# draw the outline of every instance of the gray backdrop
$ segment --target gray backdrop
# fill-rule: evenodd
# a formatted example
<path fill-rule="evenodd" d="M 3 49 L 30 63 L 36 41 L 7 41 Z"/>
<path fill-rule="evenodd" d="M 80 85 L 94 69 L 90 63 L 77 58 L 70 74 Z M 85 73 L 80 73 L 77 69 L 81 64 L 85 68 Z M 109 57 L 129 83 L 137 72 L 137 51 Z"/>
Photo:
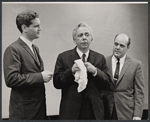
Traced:
<path fill-rule="evenodd" d="M 72 39 L 72 31 L 77 25 L 81 21 L 85 22 L 93 29 L 94 39 L 90 48 L 107 56 L 112 54 L 113 40 L 116 34 L 124 32 L 131 37 L 131 46 L 128 52 L 128 55 L 142 61 L 143 65 L 144 74 L 145 80 L 145 99 L 144 108 L 148 110 L 148 4 L 134 4 L 128 3 L 124 4 L 120 3 L 106 3 L 47 3 L 10 3 L 2 3 L 2 58 L 5 49 L 8 45 L 17 40 L 20 35 L 20 33 L 16 26 L 15 21 L 17 14 L 22 11 L 26 9 L 30 9 L 35 11 L 39 13 L 41 22 L 42 30 L 40 38 L 35 40 L 35 44 L 40 48 L 40 53 L 42 58 L 43 58 L 45 69 L 53 72 L 56 60 L 58 54 L 66 50 L 76 47 Z M 47 112 L 48 115 L 58 115 L 60 100 L 60 90 L 54 89 L 53 85 L 51 80 L 50 82 L 46 84 Z M 6 87 L 2 69 L 2 118 L 8 118 L 8 112 L 10 92 L 10 88 Z"/>

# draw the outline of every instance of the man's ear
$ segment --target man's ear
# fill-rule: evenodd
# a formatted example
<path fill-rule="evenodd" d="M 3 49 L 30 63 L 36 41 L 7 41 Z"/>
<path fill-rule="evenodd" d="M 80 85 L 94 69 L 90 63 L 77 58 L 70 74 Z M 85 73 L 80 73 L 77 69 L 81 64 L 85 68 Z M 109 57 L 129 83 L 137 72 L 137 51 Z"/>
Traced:
<path fill-rule="evenodd" d="M 27 27 L 24 23 L 21 27 L 23 32 L 27 32 Z"/>
<path fill-rule="evenodd" d="M 130 44 L 127 48 L 129 49 L 130 48 Z"/>
<path fill-rule="evenodd" d="M 74 43 L 77 44 L 75 40 L 73 38 Z"/>

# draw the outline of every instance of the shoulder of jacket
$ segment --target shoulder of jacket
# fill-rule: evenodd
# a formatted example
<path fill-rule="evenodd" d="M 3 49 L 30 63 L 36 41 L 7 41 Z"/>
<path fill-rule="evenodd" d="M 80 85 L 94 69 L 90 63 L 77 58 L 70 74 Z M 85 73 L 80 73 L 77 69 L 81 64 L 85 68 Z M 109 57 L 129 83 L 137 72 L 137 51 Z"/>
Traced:
<path fill-rule="evenodd" d="M 132 63 L 136 64 L 140 64 L 141 66 L 142 62 L 141 61 L 132 57 L 128 57 Z"/>
<path fill-rule="evenodd" d="M 104 57 L 104 55 L 98 52 L 91 50 L 90 49 L 91 53 L 94 53 L 92 54 L 100 56 Z"/>
<path fill-rule="evenodd" d="M 105 60 L 108 60 L 112 58 L 112 55 L 104 57 L 107 59 Z"/>
<path fill-rule="evenodd" d="M 64 51 L 60 53 L 58 54 L 60 55 L 66 55 L 70 54 L 73 50 L 66 50 L 68 51 Z"/>

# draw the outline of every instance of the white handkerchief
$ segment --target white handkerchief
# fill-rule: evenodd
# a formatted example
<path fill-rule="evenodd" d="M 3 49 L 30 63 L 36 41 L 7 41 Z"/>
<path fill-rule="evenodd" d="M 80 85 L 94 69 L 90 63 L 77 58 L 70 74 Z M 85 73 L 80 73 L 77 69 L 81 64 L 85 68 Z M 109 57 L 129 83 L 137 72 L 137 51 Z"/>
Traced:
<path fill-rule="evenodd" d="M 79 83 L 78 84 L 78 89 L 77 87 L 78 92 L 79 92 L 83 91 L 86 87 L 88 79 L 87 78 L 87 71 L 85 66 L 82 60 L 83 59 L 77 59 L 79 60 L 75 60 L 75 62 L 78 66 L 80 69 L 80 70 L 76 72 L 74 76 L 75 76 L 75 82 Z"/>

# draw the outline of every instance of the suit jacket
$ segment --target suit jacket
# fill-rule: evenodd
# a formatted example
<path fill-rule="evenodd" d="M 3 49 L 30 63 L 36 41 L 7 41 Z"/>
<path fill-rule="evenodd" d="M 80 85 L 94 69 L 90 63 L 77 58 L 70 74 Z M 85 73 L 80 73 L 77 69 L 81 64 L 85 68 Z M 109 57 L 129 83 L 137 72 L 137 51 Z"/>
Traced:
<path fill-rule="evenodd" d="M 46 115 L 45 91 L 44 81 L 43 80 L 41 72 L 44 70 L 43 63 L 43 62 L 39 54 L 38 55 L 40 61 L 40 65 L 37 63 L 33 53 L 32 52 L 25 42 L 23 42 L 19 37 L 19 39 L 6 48 L 4 55 L 4 73 L 6 85 L 11 88 L 10 102 L 9 109 L 9 119 L 21 120 L 30 119 L 44 119 Z M 39 51 L 38 47 L 36 47 L 37 53 Z"/>
<path fill-rule="evenodd" d="M 117 82 L 116 87 L 113 83 L 112 66 L 112 56 L 110 56 L 106 58 L 108 67 L 109 74 L 111 75 L 112 83 L 108 91 L 103 91 L 104 95 L 105 94 L 103 98 L 104 98 L 104 103 L 108 105 L 106 105 L 104 106 L 107 106 L 106 111 L 107 111 L 106 114 L 111 116 L 112 114 L 113 106 L 115 103 L 117 115 L 118 116 L 118 120 L 132 120 L 134 116 L 137 117 L 142 117 L 143 108 L 144 98 L 144 80 L 143 75 L 142 66 L 141 62 L 135 59 L 131 58 L 127 56 L 125 59 L 125 61 L 122 69 Z M 108 102 L 108 104 L 106 103 Z"/>
<path fill-rule="evenodd" d="M 74 81 L 75 79 L 73 74 L 72 73 L 71 69 L 73 65 L 75 60 L 80 59 L 80 58 L 76 51 L 76 47 L 75 49 L 64 52 L 58 55 L 58 56 L 55 67 L 54 75 L 53 79 L 54 87 L 58 89 L 61 89 L 61 99 L 59 115 L 59 119 L 73 120 L 77 120 L 78 118 L 82 102 L 83 96 L 82 92 L 78 93 L 77 90 L 78 84 Z M 105 72 L 107 72 L 106 60 L 105 60 L 104 56 L 91 50 L 90 50 L 89 54 L 88 61 L 96 67 L 97 67 L 97 74 L 95 77 L 90 73 L 88 73 L 88 80 L 87 89 L 89 94 L 92 101 L 93 110 L 95 115 L 96 119 L 103 119 L 104 115 L 103 104 L 101 99 L 100 96 L 99 98 L 101 89 L 104 89 L 108 87 L 109 83 L 109 75 Z"/>

